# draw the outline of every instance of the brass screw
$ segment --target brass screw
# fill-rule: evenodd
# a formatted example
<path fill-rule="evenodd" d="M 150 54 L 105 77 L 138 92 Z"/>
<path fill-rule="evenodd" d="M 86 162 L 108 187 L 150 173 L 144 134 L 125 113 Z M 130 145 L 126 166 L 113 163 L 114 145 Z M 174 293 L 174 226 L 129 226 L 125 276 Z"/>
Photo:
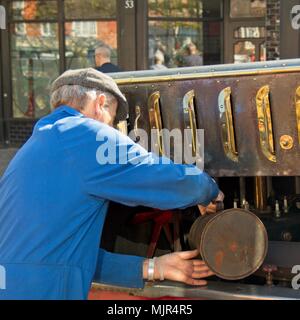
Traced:
<path fill-rule="evenodd" d="M 294 145 L 294 141 L 292 137 L 288 135 L 283 135 L 280 139 L 280 145 L 283 150 L 290 150 L 292 149 Z"/>

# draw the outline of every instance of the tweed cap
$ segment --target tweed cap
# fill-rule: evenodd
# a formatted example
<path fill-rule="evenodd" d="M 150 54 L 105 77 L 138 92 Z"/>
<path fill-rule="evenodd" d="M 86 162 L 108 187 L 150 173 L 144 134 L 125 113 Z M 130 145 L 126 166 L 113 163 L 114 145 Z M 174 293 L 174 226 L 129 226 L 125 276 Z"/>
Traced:
<path fill-rule="evenodd" d="M 128 115 L 128 103 L 125 97 L 122 93 L 113 79 L 107 75 L 96 70 L 92 68 L 84 68 L 86 69 L 69 70 L 65 72 L 52 83 L 51 89 L 51 93 L 52 93 L 61 87 L 65 85 L 79 85 L 83 87 L 89 88 L 111 93 L 118 101 L 118 108 L 115 122 L 121 121 L 126 119 Z"/>

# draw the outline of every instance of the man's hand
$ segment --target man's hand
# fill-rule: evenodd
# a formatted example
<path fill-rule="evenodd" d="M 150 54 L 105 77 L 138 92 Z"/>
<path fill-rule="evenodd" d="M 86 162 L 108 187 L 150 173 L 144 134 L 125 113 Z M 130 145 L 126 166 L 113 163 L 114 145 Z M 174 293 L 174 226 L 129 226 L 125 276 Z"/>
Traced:
<path fill-rule="evenodd" d="M 207 214 L 214 214 L 219 211 L 222 210 L 223 210 L 223 203 L 225 196 L 223 192 L 221 190 L 217 198 L 211 203 L 206 207 L 201 205 L 198 206 L 200 212 L 202 216 L 206 215 Z"/>
<path fill-rule="evenodd" d="M 211 203 L 206 207 L 205 207 L 201 205 L 198 206 L 200 212 L 202 216 L 206 215 L 207 214 L 215 214 L 217 211 L 217 204 Z"/>
<path fill-rule="evenodd" d="M 156 258 L 155 265 L 155 279 L 161 279 L 162 277 L 167 280 L 170 280 L 184 283 L 190 285 L 199 286 L 203 286 L 207 284 L 207 281 L 203 280 L 199 280 L 215 275 L 206 265 L 202 260 L 196 259 L 199 253 L 196 249 L 195 251 L 177 252 Z M 146 263 L 145 269 L 149 265 Z"/>

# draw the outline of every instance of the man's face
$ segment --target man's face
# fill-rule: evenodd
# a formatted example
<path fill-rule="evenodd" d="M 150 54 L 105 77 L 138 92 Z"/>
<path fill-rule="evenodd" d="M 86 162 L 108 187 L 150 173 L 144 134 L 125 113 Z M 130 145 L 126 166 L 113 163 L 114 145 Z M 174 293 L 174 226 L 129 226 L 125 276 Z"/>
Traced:
<path fill-rule="evenodd" d="M 97 67 L 101 67 L 102 63 L 102 58 L 100 54 L 95 54 L 95 63 Z"/>
<path fill-rule="evenodd" d="M 116 118 L 117 108 L 118 107 L 117 102 L 114 102 L 110 104 L 112 105 L 107 105 L 103 107 L 103 118 L 102 122 L 108 125 L 113 127 L 115 118 Z"/>
<path fill-rule="evenodd" d="M 95 105 L 96 115 L 96 120 L 97 120 L 106 124 L 110 126 L 114 126 L 114 121 L 116 117 L 117 112 L 118 104 L 116 99 L 111 100 L 110 98 L 109 101 L 105 95 L 100 95 L 96 101 L 96 107 Z"/>
<path fill-rule="evenodd" d="M 117 99 L 111 98 L 108 99 L 105 94 L 101 94 L 94 100 L 95 99 L 90 99 L 83 110 L 81 111 L 85 116 L 106 124 L 113 127 L 116 116 L 118 107 L 118 104 Z"/>

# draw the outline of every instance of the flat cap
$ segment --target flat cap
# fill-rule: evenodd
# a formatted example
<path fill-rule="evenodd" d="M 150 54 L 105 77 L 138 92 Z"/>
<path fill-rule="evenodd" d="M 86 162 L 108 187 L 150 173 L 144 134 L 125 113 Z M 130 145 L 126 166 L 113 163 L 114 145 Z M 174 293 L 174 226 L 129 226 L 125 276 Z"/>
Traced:
<path fill-rule="evenodd" d="M 52 83 L 51 89 L 51 93 L 52 93 L 61 87 L 67 85 L 79 85 L 83 87 L 89 88 L 111 93 L 118 101 L 118 107 L 116 119 L 117 123 L 119 121 L 126 120 L 129 111 L 128 108 L 128 103 L 125 97 L 122 93 L 113 79 L 107 75 L 103 73 L 92 68 L 87 68 L 83 69 L 69 70 L 65 72 Z"/>

